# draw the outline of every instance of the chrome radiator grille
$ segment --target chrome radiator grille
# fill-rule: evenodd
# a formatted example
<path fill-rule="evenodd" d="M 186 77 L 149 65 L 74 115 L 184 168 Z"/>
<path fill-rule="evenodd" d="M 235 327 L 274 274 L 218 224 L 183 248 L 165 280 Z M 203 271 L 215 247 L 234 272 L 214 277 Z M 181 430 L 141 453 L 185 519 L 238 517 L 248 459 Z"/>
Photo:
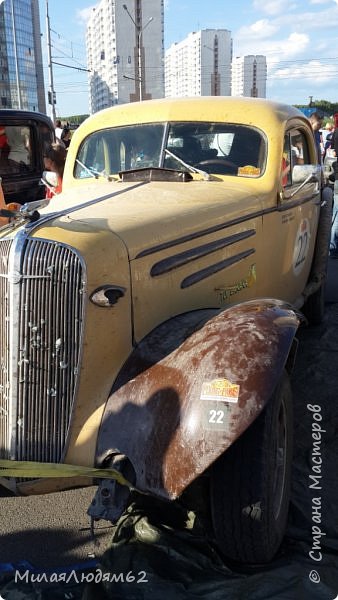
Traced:
<path fill-rule="evenodd" d="M 8 259 L 11 247 L 11 241 L 6 241 L 1 243 L 0 248 L 0 354 L 1 358 L 0 373 L 0 452 L 2 458 L 10 458 L 11 433 L 10 418 L 10 400 L 9 396 L 10 388 L 10 379 L 9 374 L 10 356 L 9 341 L 10 337 L 9 300 L 9 287 L 7 275 L 8 265 Z"/>
<path fill-rule="evenodd" d="M 18 460 L 34 460 L 46 462 L 60 462 L 64 452 L 76 388 L 80 357 L 83 320 L 83 272 L 81 262 L 72 249 L 49 241 L 29 239 L 23 247 L 19 263 L 21 272 L 17 281 L 11 276 L 9 282 L 1 276 L 1 305 L 10 287 L 10 295 L 14 300 L 9 326 L 4 307 L 1 308 L 1 338 L 4 348 L 8 348 L 6 355 L 7 367 L 2 369 L 3 373 L 11 371 L 12 375 L 9 412 L 6 424 L 1 431 L 0 449 L 3 457 L 10 456 Z M 9 254 L 9 248 L 1 241 L 0 246 L 0 260 L 5 253 Z M 0 407 L 5 409 L 6 395 L 2 389 Z M 12 367 L 8 368 L 10 360 Z"/>

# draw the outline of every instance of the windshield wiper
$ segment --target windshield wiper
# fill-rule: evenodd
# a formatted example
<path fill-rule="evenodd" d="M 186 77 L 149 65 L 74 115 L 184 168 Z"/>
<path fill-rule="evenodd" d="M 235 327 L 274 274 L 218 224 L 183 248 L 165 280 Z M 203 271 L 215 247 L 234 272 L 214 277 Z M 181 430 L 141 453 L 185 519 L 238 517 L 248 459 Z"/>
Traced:
<path fill-rule="evenodd" d="M 101 176 L 105 178 L 109 181 L 113 181 L 115 179 L 114 178 L 106 173 L 105 170 L 100 172 L 96 170 L 92 167 L 88 167 L 78 159 L 76 157 L 76 162 L 92 177 L 96 179 Z"/>
<path fill-rule="evenodd" d="M 185 167 L 189 170 L 194 173 L 197 173 L 203 176 L 203 179 L 207 180 L 211 180 L 210 174 L 189 164 L 184 161 L 178 156 L 167 149 L 165 149 L 164 152 L 176 160 Z"/>

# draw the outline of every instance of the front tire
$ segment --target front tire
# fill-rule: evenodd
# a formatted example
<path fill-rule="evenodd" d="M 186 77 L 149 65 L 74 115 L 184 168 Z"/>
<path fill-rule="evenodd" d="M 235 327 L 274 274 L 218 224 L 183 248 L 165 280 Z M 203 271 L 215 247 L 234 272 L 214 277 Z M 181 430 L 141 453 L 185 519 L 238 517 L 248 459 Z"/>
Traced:
<path fill-rule="evenodd" d="M 288 374 L 284 372 L 280 381 L 264 410 L 249 428 L 216 462 L 211 469 L 210 494 L 212 519 L 215 539 L 218 546 L 223 555 L 237 562 L 249 564 L 265 563 L 271 560 L 281 544 L 286 528 L 290 495 L 292 456 L 292 397 Z"/>

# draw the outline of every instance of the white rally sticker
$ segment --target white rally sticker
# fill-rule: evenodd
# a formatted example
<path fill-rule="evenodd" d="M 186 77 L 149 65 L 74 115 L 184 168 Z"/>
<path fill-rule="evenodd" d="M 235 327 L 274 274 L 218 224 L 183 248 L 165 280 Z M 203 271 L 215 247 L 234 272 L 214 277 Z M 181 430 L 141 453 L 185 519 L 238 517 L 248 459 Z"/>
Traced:
<path fill-rule="evenodd" d="M 303 268 L 308 254 L 310 239 L 310 224 L 308 219 L 304 218 L 301 222 L 298 229 L 295 242 L 293 257 L 293 271 L 295 275 L 299 275 Z"/>
<path fill-rule="evenodd" d="M 224 379 L 217 379 L 203 382 L 202 387 L 200 399 L 203 400 L 207 400 L 228 402 L 237 403 L 238 401 L 240 386 L 232 383 L 228 379 L 222 378 Z"/>

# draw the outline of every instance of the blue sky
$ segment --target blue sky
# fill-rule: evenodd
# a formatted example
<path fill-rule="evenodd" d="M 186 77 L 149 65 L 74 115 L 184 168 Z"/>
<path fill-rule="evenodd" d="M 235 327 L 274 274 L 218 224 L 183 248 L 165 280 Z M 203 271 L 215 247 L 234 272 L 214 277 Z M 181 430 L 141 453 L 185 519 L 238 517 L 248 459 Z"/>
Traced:
<path fill-rule="evenodd" d="M 324 99 L 334 102 L 338 102 L 338 0 L 238 0 L 234 2 L 222 0 L 165 0 L 165 48 L 187 36 L 192 31 L 208 28 L 226 28 L 232 33 L 234 56 L 249 54 L 263 54 L 267 56 L 268 68 L 267 98 L 295 104 L 308 104 L 310 95 L 315 99 Z M 52 57 L 54 61 L 86 68 L 85 40 L 86 19 L 97 3 L 84 0 L 49 0 L 49 13 L 52 32 Z M 86 73 L 54 65 L 53 69 L 55 90 L 57 95 L 57 114 L 64 116 L 88 112 L 88 82 Z M 41 31 L 45 32 L 46 9 L 44 0 L 40 0 Z M 42 39 L 44 57 L 48 53 L 45 34 Z M 46 85 L 48 81 L 47 67 L 45 71 Z"/>

